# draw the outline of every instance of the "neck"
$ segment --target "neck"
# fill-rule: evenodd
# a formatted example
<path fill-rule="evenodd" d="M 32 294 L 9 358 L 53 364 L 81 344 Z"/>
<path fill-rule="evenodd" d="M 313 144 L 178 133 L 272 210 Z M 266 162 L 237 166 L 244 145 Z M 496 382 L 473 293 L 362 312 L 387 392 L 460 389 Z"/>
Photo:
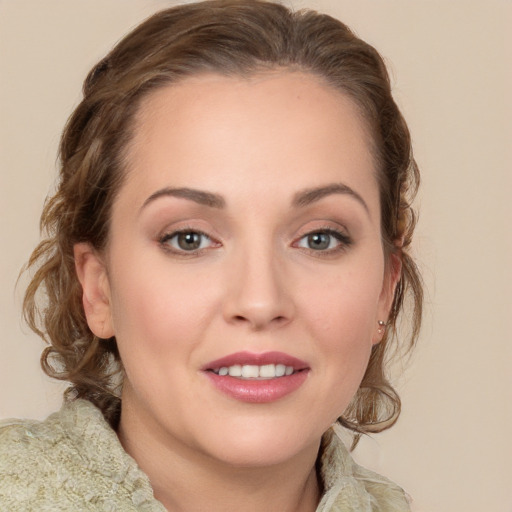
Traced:
<path fill-rule="evenodd" d="M 319 446 L 313 446 L 282 463 L 257 467 L 235 466 L 219 461 L 186 446 L 180 445 L 156 429 L 148 429 L 137 415 L 131 415 L 129 410 L 123 409 L 118 434 L 123 447 L 134 458 L 150 480 L 156 498 L 171 512 L 209 511 L 214 512 L 246 511 L 255 512 L 314 512 L 320 499 L 320 493 L 315 464 Z"/>

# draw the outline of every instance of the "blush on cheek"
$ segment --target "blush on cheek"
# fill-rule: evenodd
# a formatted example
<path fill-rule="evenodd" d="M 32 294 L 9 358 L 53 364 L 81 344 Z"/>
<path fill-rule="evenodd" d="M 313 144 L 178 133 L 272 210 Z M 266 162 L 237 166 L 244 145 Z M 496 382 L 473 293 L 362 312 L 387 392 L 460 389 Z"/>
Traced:
<path fill-rule="evenodd" d="M 143 344 L 155 356 L 164 357 L 175 347 L 181 343 L 193 345 L 198 337 L 198 333 L 206 321 L 205 317 L 209 309 L 203 305 L 206 299 L 204 294 L 198 294 L 198 281 L 188 282 L 168 272 L 152 272 L 148 270 L 137 278 L 133 275 L 128 279 L 121 281 L 124 286 L 114 298 L 116 318 L 118 323 L 122 328 L 123 339 L 119 340 L 121 343 L 138 345 Z"/>
<path fill-rule="evenodd" d="M 342 299 L 322 302 L 318 303 L 316 309 L 317 311 L 310 325 L 314 325 L 316 331 L 323 339 L 328 340 L 335 345 L 341 343 L 345 346 L 353 346 L 357 347 L 366 344 L 366 340 L 370 344 L 373 331 L 373 317 L 367 313 L 376 308 L 375 304 L 371 304 L 366 301 L 362 304 L 357 302 L 357 300 L 351 300 L 350 296 L 344 296 Z"/>

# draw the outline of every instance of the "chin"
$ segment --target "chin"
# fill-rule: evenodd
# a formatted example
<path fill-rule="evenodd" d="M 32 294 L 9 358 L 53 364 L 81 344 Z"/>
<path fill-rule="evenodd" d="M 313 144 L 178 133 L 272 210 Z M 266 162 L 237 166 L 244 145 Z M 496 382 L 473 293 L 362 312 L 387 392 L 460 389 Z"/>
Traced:
<path fill-rule="evenodd" d="M 296 428 L 279 428 L 267 426 L 263 427 L 256 424 L 247 429 L 237 429 L 237 431 L 225 431 L 223 436 L 212 440 L 209 452 L 218 460 L 235 467 L 263 467 L 284 464 L 306 452 L 312 454 L 317 452 L 322 434 L 313 435 L 309 432 L 298 432 Z"/>

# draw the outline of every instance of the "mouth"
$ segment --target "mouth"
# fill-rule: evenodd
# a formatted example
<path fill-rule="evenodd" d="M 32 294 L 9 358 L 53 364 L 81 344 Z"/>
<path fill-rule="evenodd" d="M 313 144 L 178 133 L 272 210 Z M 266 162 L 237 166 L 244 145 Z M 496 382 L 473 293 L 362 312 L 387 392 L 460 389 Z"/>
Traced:
<path fill-rule="evenodd" d="M 259 366 L 257 365 L 244 365 L 236 364 L 229 366 L 224 366 L 210 370 L 217 375 L 222 376 L 228 376 L 243 379 L 252 379 L 265 380 L 289 376 L 298 371 L 303 371 L 301 370 L 296 370 L 291 366 L 287 366 L 283 364 L 268 364 Z"/>
<path fill-rule="evenodd" d="M 238 352 L 216 360 L 209 363 L 202 368 L 203 371 L 208 371 L 220 376 L 228 376 L 243 379 L 258 379 L 262 380 L 286 377 L 298 372 L 307 370 L 309 368 L 307 363 L 285 353 L 279 352 L 252 353 L 250 352 Z"/>
<path fill-rule="evenodd" d="M 248 352 L 239 352 L 206 364 L 202 370 L 217 389 L 230 397 L 240 401 L 256 403 L 272 402 L 292 393 L 301 387 L 306 380 L 310 368 L 305 362 L 281 352 L 270 352 L 259 354 L 255 354 Z"/>

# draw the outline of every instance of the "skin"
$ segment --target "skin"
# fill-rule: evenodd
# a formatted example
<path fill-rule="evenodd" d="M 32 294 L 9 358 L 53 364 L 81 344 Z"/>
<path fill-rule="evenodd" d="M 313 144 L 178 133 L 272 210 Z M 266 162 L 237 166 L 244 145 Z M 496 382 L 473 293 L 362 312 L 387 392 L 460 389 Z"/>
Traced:
<path fill-rule="evenodd" d="M 84 292 L 84 305 L 90 329 L 104 339 L 115 334 L 126 373 L 119 439 L 149 477 L 157 498 L 170 510 L 239 510 L 241 502 L 247 511 L 314 511 L 320 495 L 315 466 L 321 436 L 346 408 L 362 380 L 373 344 L 379 343 L 378 320 L 387 318 L 399 273 L 399 265 L 386 265 L 381 241 L 379 196 L 369 136 L 355 104 L 347 97 L 308 74 L 283 71 L 242 78 L 200 75 L 154 92 L 144 100 L 135 123 L 135 134 L 127 155 L 128 173 L 113 206 L 110 238 L 106 251 L 100 255 L 86 243 L 75 246 L 76 267 Z M 256 404 L 235 400 L 216 389 L 201 369 L 206 363 L 241 350 L 257 353 L 278 350 L 308 362 L 308 377 L 299 389 L 275 402 Z M 201 233 L 199 250 L 187 251 L 180 248 L 176 230 Z M 168 194 L 168 188 L 201 190 L 215 195 L 216 205 L 193 193 Z M 321 234 L 328 247 L 318 249 L 307 235 Z M 322 192 L 307 195 L 314 188 Z"/>

